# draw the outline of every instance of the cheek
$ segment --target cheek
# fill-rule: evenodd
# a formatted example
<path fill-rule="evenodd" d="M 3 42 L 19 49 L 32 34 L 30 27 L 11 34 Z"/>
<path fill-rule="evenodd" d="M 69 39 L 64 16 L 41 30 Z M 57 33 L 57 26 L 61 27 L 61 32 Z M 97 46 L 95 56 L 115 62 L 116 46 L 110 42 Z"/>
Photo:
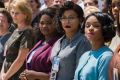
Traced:
<path fill-rule="evenodd" d="M 42 27 L 39 23 L 39 30 L 42 30 Z"/>
<path fill-rule="evenodd" d="M 51 33 L 55 32 L 56 28 L 52 26 L 49 26 L 49 30 Z"/>
<path fill-rule="evenodd" d="M 88 28 L 84 28 L 84 33 L 86 34 L 88 32 Z"/>
<path fill-rule="evenodd" d="M 95 30 L 95 32 L 96 36 L 103 37 L 102 32 L 102 30 Z"/>

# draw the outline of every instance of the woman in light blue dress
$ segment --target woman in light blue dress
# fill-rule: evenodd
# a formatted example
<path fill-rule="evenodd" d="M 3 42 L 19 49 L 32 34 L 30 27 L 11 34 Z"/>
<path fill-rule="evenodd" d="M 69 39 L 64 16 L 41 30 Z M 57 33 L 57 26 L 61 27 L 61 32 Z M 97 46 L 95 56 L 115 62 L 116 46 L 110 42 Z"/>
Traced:
<path fill-rule="evenodd" d="M 78 67 L 77 68 L 75 72 L 74 80 L 109 80 L 108 77 L 108 73 L 109 63 L 113 54 L 113 53 L 105 44 L 105 43 L 111 40 L 113 36 L 114 38 L 115 33 L 113 29 L 113 21 L 111 17 L 107 14 L 99 12 L 95 12 L 97 13 L 93 13 L 87 16 L 83 25 L 83 28 L 85 35 L 90 42 L 92 46 L 92 49 L 91 50 L 84 53 L 81 57 L 79 61 Z"/>

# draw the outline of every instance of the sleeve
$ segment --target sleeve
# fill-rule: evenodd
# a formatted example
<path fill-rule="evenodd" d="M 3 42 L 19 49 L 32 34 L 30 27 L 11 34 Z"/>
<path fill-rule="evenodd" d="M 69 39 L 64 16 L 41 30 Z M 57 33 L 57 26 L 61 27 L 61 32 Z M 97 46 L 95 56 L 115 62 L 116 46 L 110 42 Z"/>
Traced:
<path fill-rule="evenodd" d="M 25 30 L 23 34 L 22 38 L 20 42 L 20 48 L 27 48 L 31 49 L 33 47 L 34 43 L 34 38 L 32 30 L 28 29 L 29 30 Z"/>
<path fill-rule="evenodd" d="M 111 52 L 106 52 L 105 55 L 102 56 L 99 61 L 98 68 L 98 74 L 99 72 L 98 76 L 98 80 L 109 80 L 109 66 L 112 56 L 113 55 L 109 55 L 113 53 Z"/>

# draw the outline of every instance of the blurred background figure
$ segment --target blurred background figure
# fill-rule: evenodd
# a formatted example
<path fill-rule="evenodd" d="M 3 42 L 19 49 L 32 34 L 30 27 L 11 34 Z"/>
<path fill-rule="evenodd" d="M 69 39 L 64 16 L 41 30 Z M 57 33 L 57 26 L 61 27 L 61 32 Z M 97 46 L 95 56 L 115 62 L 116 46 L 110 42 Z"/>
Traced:
<path fill-rule="evenodd" d="M 13 23 L 12 17 L 11 16 L 9 12 L 4 8 L 0 8 L 0 70 L 1 70 L 4 59 L 4 54 L 3 56 L 5 46 L 4 46 L 7 40 L 8 40 L 12 33 L 9 31 L 9 26 L 10 28 L 11 23 Z"/>
<path fill-rule="evenodd" d="M 85 17 L 86 17 L 92 13 L 97 12 L 101 12 L 100 9 L 94 6 L 89 6 L 84 9 L 84 13 Z"/>
<path fill-rule="evenodd" d="M 84 6 L 84 8 L 90 6 L 94 6 L 99 7 L 98 4 L 98 0 L 83 0 Z"/>
<path fill-rule="evenodd" d="M 116 28 L 116 35 L 112 40 L 111 45 L 110 43 L 110 48 L 114 51 L 114 55 L 111 61 L 110 68 L 109 72 L 110 70 L 110 76 L 109 74 L 110 80 L 120 80 L 120 0 L 112 0 L 112 10 L 113 16 L 115 20 L 114 26 L 115 24 Z M 118 79 L 113 79 L 116 77 L 114 76 L 118 76 L 116 78 Z"/>
<path fill-rule="evenodd" d="M 82 0 L 70 0 L 73 2 L 78 5 L 82 7 L 83 11 L 84 9 L 84 4 Z"/>
<path fill-rule="evenodd" d="M 5 8 L 5 6 L 3 2 L 1 0 L 0 2 L 0 8 Z"/>
<path fill-rule="evenodd" d="M 45 1 L 43 0 L 39 0 L 39 1 L 41 4 L 41 6 L 44 5 Z"/>
<path fill-rule="evenodd" d="M 114 51 L 115 51 L 115 50 L 120 43 L 120 0 L 112 0 L 112 6 L 111 4 L 112 8 L 112 14 L 114 19 L 114 23 L 116 30 L 116 36 L 113 38 L 109 47 Z"/>
<path fill-rule="evenodd" d="M 67 1 L 65 0 L 53 0 L 52 3 L 52 5 L 62 5 Z"/>
<path fill-rule="evenodd" d="M 41 4 L 39 1 L 40 0 L 27 0 L 27 2 L 30 6 L 30 7 L 32 10 L 32 17 L 31 26 L 32 26 L 35 38 L 35 42 L 36 44 L 39 40 L 43 39 L 43 37 L 39 29 L 39 17 Z M 40 34 L 41 34 L 41 35 L 40 36 Z"/>
<path fill-rule="evenodd" d="M 27 1 L 30 6 L 32 10 L 32 19 L 31 26 L 34 27 L 38 27 L 39 21 L 38 16 L 40 12 L 40 10 L 39 10 L 41 6 L 40 2 L 38 1 L 40 0 L 27 0 Z"/>
<path fill-rule="evenodd" d="M 3 2 L 5 6 L 5 7 L 10 13 L 10 5 L 13 0 L 3 0 Z"/>
<path fill-rule="evenodd" d="M 54 0 L 44 0 L 44 4 L 41 6 L 40 10 L 42 10 L 46 8 L 51 6 L 53 1 Z"/>
<path fill-rule="evenodd" d="M 101 4 L 101 8 L 102 12 L 107 13 L 108 13 L 108 9 L 109 7 L 107 5 L 107 0 L 103 0 L 101 1 L 102 3 Z"/>

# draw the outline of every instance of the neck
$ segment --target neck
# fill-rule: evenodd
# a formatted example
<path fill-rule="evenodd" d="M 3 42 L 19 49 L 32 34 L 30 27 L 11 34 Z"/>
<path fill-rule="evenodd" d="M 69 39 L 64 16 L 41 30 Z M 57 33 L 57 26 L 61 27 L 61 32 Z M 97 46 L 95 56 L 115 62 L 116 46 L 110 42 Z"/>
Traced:
<path fill-rule="evenodd" d="M 66 37 L 69 39 L 73 38 L 73 36 L 77 33 L 75 32 L 71 33 L 73 32 L 69 33 L 71 32 L 67 33 L 66 32 Z"/>
<path fill-rule="evenodd" d="M 23 29 L 27 27 L 29 25 L 22 23 L 20 24 L 18 24 L 18 29 L 22 30 Z"/>
<path fill-rule="evenodd" d="M 103 46 L 104 44 L 104 40 L 97 40 L 99 41 L 94 41 L 92 42 L 91 40 L 92 50 L 96 50 Z"/>
<path fill-rule="evenodd" d="M 33 15 L 37 13 L 39 11 L 36 9 L 34 9 L 32 13 Z"/>
<path fill-rule="evenodd" d="M 45 41 L 48 42 L 49 40 L 55 36 L 56 35 L 48 35 L 50 36 L 45 36 Z"/>

